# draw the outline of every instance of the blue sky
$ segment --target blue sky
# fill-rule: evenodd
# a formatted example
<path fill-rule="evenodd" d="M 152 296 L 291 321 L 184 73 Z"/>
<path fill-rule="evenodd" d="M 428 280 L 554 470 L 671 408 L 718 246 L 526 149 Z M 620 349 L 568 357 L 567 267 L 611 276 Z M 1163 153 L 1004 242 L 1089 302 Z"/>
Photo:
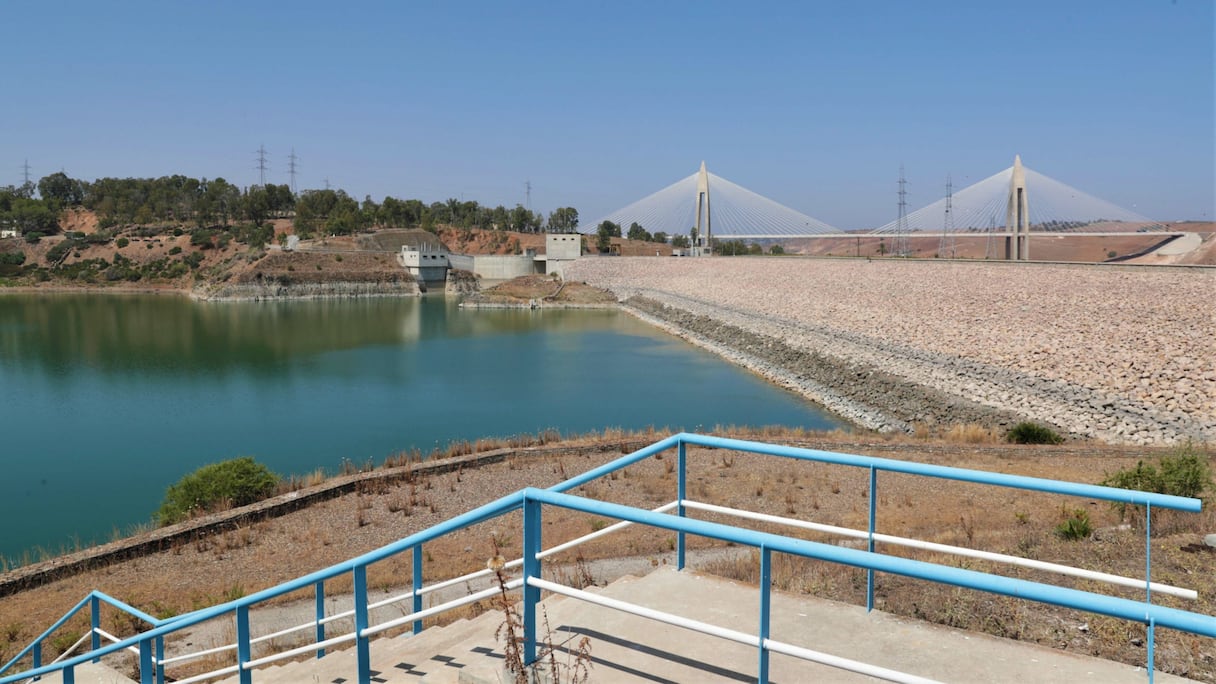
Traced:
<path fill-rule="evenodd" d="M 524 203 L 524 181 L 531 180 L 533 209 L 576 206 L 584 220 L 595 219 L 694 172 L 703 158 L 715 173 L 842 229 L 876 226 L 895 218 L 899 164 L 906 166 L 910 210 L 942 197 L 947 172 L 958 189 L 1009 166 L 1015 153 L 1032 169 L 1159 220 L 1215 218 L 1213 0 L 1126 0 L 1051 2 L 438 2 L 9 2 L 3 4 L 0 51 L 0 184 L 19 183 L 25 158 L 35 179 L 62 169 L 73 177 L 189 175 L 256 184 L 255 150 L 266 145 L 272 182 L 285 183 L 290 149 L 299 155 L 298 188 L 341 187 L 357 198 L 389 195 L 434 201 L 463 196 L 489 205 Z"/>

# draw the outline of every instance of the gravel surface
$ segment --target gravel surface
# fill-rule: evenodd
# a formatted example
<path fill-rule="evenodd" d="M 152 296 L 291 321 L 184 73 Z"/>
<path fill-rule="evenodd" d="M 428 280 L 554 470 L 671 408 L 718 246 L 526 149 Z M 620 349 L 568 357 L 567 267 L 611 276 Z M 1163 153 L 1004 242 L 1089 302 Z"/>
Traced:
<path fill-rule="evenodd" d="M 612 290 L 622 299 L 640 295 L 674 309 L 709 318 L 866 371 L 876 371 L 980 405 L 1057 426 L 1068 433 L 1113 443 L 1160 444 L 1216 438 L 1216 270 L 1026 264 L 749 258 L 685 259 L 614 258 L 581 260 L 570 267 L 565 277 Z M 910 421 L 878 411 L 868 418 L 847 415 L 864 425 L 903 429 Z M 694 331 L 685 335 L 694 341 L 705 336 Z"/>

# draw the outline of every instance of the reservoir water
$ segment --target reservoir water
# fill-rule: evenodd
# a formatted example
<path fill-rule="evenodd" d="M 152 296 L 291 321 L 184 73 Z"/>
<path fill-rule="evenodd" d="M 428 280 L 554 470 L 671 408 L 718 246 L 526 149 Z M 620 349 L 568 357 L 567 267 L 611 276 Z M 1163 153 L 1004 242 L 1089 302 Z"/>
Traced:
<path fill-rule="evenodd" d="M 337 470 L 344 459 L 360 464 L 415 447 L 425 453 L 451 441 L 528 433 L 554 428 L 565 434 L 614 427 L 638 429 L 650 426 L 692 430 L 718 425 L 784 425 L 827 430 L 839 424 L 806 401 L 619 311 L 464 310 L 443 297 L 224 303 L 198 302 L 175 296 L 105 295 L 0 295 L 0 557 L 15 558 L 36 545 L 53 551 L 109 540 L 115 530 L 150 520 L 169 484 L 205 463 L 251 455 L 282 475 Z"/>

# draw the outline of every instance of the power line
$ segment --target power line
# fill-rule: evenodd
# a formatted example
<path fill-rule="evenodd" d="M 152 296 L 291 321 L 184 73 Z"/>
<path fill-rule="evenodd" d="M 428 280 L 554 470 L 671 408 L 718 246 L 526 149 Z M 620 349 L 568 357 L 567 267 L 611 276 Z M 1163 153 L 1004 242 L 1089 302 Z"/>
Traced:
<path fill-rule="evenodd" d="M 946 185 L 946 193 L 942 236 L 939 245 L 938 253 L 941 258 L 956 258 L 956 249 L 952 208 L 952 180 L 948 173 Z"/>
<path fill-rule="evenodd" d="M 267 168 L 266 151 L 264 145 L 260 145 L 257 151 L 257 160 L 258 164 L 256 168 L 259 170 L 259 184 L 264 188 L 266 184 L 266 180 L 265 176 Z"/>
<path fill-rule="evenodd" d="M 995 215 L 990 215 L 985 248 L 985 260 L 997 257 L 994 253 L 994 234 L 996 226 L 995 219 Z"/>
<path fill-rule="evenodd" d="M 901 162 L 898 186 L 898 214 L 893 247 L 893 255 L 901 257 L 907 256 L 909 252 L 907 235 L 908 227 L 906 204 L 906 183 L 904 167 Z"/>
<path fill-rule="evenodd" d="M 289 166 L 290 186 L 292 194 L 296 194 L 297 188 L 296 184 L 297 166 L 298 158 L 294 151 L 294 147 L 293 147 L 289 156 Z"/>

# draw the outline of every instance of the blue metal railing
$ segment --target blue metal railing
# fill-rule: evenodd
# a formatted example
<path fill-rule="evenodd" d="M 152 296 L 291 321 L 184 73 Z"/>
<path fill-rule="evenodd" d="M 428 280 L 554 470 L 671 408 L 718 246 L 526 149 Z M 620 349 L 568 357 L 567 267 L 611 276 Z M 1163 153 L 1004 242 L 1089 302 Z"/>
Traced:
<path fill-rule="evenodd" d="M 101 604 L 105 603 L 150 625 L 157 626 L 166 622 L 149 615 L 102 592 L 93 590 L 89 594 L 9 661 L 0 668 L 0 674 L 8 670 L 28 655 L 32 657 L 33 668 L 42 667 L 42 645 L 50 636 L 87 606 L 89 610 L 90 634 L 91 651 L 95 651 L 101 647 L 100 638 Z M 100 658 L 94 658 L 92 662 L 97 662 Z M 158 648 L 164 645 L 158 642 Z"/>
<path fill-rule="evenodd" d="M 1145 510 L 1146 601 L 1151 602 L 1151 512 L 1154 507 L 1194 512 L 1201 511 L 1202 500 L 1193 498 L 1085 484 L 873 457 L 847 454 L 696 434 L 682 433 L 669 438 L 679 440 L 681 451 L 679 470 L 680 501 L 684 500 L 686 469 L 683 453 L 686 444 L 869 469 L 869 483 L 868 550 L 873 553 L 876 528 L 877 475 L 884 471 L 1026 490 L 1098 499 L 1119 503 L 1143 506 Z M 874 578 L 872 569 L 867 571 L 867 610 L 873 610 L 874 594 Z M 683 540 L 681 536 L 679 569 L 683 568 Z M 651 445 L 651 449 L 667 441 Z M 685 514 L 682 505 L 679 515 Z"/>
<path fill-rule="evenodd" d="M 356 651 L 359 682 L 370 682 L 367 565 L 410 551 L 413 555 L 413 614 L 421 610 L 423 543 L 520 509 L 524 510 L 523 561 L 523 617 L 525 628 L 525 651 L 530 663 L 536 655 L 536 604 L 540 599 L 540 588 L 529 582 L 540 577 L 542 506 L 556 506 L 676 531 L 678 538 L 678 567 L 685 567 L 685 535 L 693 534 L 755 547 L 761 551 L 761 575 L 766 577 L 772 551 L 866 568 L 868 574 L 867 607 L 873 606 L 873 571 L 885 572 L 1088 611 L 1143 623 L 1149 630 L 1148 673 L 1152 681 L 1154 628 L 1164 626 L 1216 638 L 1216 617 L 1151 604 L 1151 591 L 1142 602 L 873 553 L 878 471 L 884 471 L 1084 497 L 1145 506 L 1147 516 L 1154 507 L 1198 512 L 1202 503 L 1196 499 L 980 471 L 682 433 L 667 438 L 545 490 L 529 488 L 490 503 L 374 551 L 231 602 L 159 621 L 99 592 L 92 593 L 0 670 L 0 684 L 61 670 L 68 684 L 75 666 L 130 648 L 138 649 L 141 683 L 164 682 L 163 648 L 166 635 L 222 616 L 233 615 L 237 633 L 237 666 L 228 669 L 239 673 L 242 683 L 251 682 L 251 670 L 244 666 L 252 659 L 249 608 L 286 594 L 310 588 L 315 592 L 317 657 L 324 656 L 324 582 L 351 573 L 354 586 Z M 867 552 L 686 518 L 687 445 L 724 449 L 869 469 L 870 541 Z M 570 495 L 565 492 L 672 448 L 678 449 L 677 515 L 668 515 Z M 50 665 L 41 665 L 41 643 L 87 604 L 91 607 L 94 631 L 91 651 Z M 97 634 L 99 602 L 105 602 L 150 623 L 153 629 L 103 647 Z M 766 681 L 769 583 L 761 584 L 760 681 Z M 32 653 L 34 668 L 21 674 L 2 676 L 13 665 Z M 412 619 L 415 632 L 422 629 L 420 616 Z"/>

